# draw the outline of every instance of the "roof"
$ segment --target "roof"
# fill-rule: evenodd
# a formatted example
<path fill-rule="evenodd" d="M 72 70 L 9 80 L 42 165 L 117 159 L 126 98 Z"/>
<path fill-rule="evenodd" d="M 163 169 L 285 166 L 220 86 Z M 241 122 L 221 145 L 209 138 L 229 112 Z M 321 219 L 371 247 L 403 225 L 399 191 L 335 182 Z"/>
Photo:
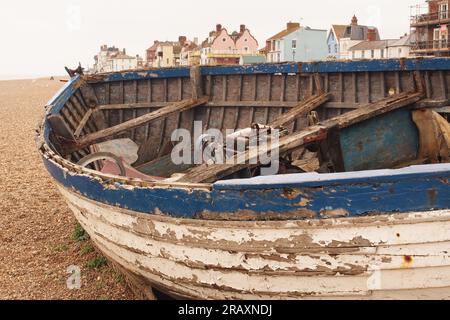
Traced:
<path fill-rule="evenodd" d="M 250 55 L 246 56 L 242 56 L 241 59 L 242 64 L 250 64 L 261 63 L 265 63 L 266 61 L 266 57 L 262 55 Z"/>
<path fill-rule="evenodd" d="M 273 36 L 266 41 L 268 41 L 281 39 L 290 34 L 300 29 L 300 25 L 299 27 L 292 28 L 290 29 L 286 29 Z"/>
<path fill-rule="evenodd" d="M 334 30 L 335 35 L 339 41 L 344 35 L 346 30 L 347 25 L 332 25 L 332 29 Z"/>
<path fill-rule="evenodd" d="M 348 38 L 351 40 L 366 40 L 368 35 L 369 30 L 374 30 L 376 34 L 376 40 L 380 40 L 379 32 L 377 28 L 376 27 L 359 25 L 347 25 L 349 26 L 345 26 L 345 30 L 343 35 L 342 38 Z"/>
<path fill-rule="evenodd" d="M 349 51 L 364 50 L 371 50 L 384 49 L 388 47 L 391 43 L 395 42 L 395 40 L 378 40 L 376 41 L 364 41 L 350 48 Z"/>
<path fill-rule="evenodd" d="M 413 38 L 413 35 L 411 34 L 409 35 L 404 36 L 390 44 L 391 47 L 406 46 L 410 46 L 412 42 Z"/>
<path fill-rule="evenodd" d="M 159 46 L 160 41 L 159 43 L 159 41 L 155 41 L 153 45 L 149 48 L 148 47 L 147 51 L 156 51 L 158 46 Z"/>

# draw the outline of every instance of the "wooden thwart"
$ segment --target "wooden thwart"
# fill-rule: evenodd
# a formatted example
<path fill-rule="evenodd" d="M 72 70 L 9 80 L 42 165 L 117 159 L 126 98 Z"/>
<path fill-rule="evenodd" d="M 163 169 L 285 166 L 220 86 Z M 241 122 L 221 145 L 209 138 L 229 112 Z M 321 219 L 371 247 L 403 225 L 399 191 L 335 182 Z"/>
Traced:
<path fill-rule="evenodd" d="M 89 109 L 86 113 L 83 118 L 80 122 L 74 133 L 75 138 L 78 138 L 82 132 L 85 127 L 87 123 L 91 117 L 94 111 L 93 109 Z"/>
<path fill-rule="evenodd" d="M 325 103 L 331 98 L 331 94 L 327 94 L 315 95 L 304 101 L 303 101 L 291 110 L 288 112 L 282 115 L 270 124 L 270 126 L 275 128 L 287 125 L 302 116 L 304 116 L 313 111 Z"/>
<path fill-rule="evenodd" d="M 404 93 L 384 99 L 374 103 L 365 105 L 356 110 L 326 121 L 321 124 L 309 127 L 299 132 L 287 136 L 280 139 L 279 145 L 270 146 L 264 150 L 260 151 L 255 148 L 249 150 L 234 157 L 234 165 L 225 164 L 215 165 L 202 165 L 194 168 L 186 173 L 183 177 L 178 182 L 204 183 L 211 183 L 237 172 L 243 169 L 257 166 L 248 164 L 253 163 L 262 156 L 277 150 L 281 154 L 293 151 L 303 146 L 312 142 L 321 141 L 327 138 L 328 130 L 333 128 L 338 129 L 342 129 L 386 113 L 415 103 L 422 99 L 424 93 Z"/>
<path fill-rule="evenodd" d="M 204 104 L 210 99 L 206 97 L 204 97 L 197 100 L 189 99 L 174 103 L 166 107 L 134 119 L 128 121 L 113 127 L 102 130 L 98 132 L 87 135 L 76 141 L 75 146 L 66 150 L 67 154 L 84 148 L 103 140 L 136 128 L 156 120 L 168 117 L 174 114 L 179 113 Z"/>

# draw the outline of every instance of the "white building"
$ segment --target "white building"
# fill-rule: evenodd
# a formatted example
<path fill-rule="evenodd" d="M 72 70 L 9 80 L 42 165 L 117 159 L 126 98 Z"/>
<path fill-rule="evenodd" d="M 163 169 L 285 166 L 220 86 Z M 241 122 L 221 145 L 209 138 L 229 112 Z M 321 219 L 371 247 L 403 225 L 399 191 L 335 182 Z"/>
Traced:
<path fill-rule="evenodd" d="M 352 47 L 349 50 L 351 56 L 350 58 L 355 60 L 360 59 L 395 59 L 411 57 L 410 53 L 411 47 L 411 43 L 412 35 L 406 35 L 399 39 L 386 40 L 368 41 L 363 41 Z"/>
<path fill-rule="evenodd" d="M 377 41 L 381 39 L 377 28 L 372 26 L 359 25 L 357 17 L 353 16 L 352 20 L 350 25 L 333 25 L 329 32 L 327 41 L 328 51 L 328 59 L 339 59 L 343 60 L 352 59 L 352 53 L 350 49 L 355 46 L 364 41 Z"/>
<path fill-rule="evenodd" d="M 389 58 L 406 58 L 411 57 L 411 45 L 414 35 L 409 34 L 411 35 L 406 35 L 401 38 L 395 42 L 391 43 L 388 49 L 388 54 Z"/>
<path fill-rule="evenodd" d="M 127 55 L 125 49 L 121 50 L 115 47 L 108 47 L 107 45 L 103 45 L 100 50 L 99 54 L 94 57 L 95 63 L 93 68 L 95 73 L 112 72 L 119 72 L 119 71 L 136 69 L 142 66 L 143 62 L 141 57 L 137 56 L 131 56 Z"/>
<path fill-rule="evenodd" d="M 377 40 L 375 41 L 365 41 L 361 42 L 354 46 L 349 49 L 350 59 L 384 59 L 388 58 L 388 52 L 389 44 L 396 40 Z"/>

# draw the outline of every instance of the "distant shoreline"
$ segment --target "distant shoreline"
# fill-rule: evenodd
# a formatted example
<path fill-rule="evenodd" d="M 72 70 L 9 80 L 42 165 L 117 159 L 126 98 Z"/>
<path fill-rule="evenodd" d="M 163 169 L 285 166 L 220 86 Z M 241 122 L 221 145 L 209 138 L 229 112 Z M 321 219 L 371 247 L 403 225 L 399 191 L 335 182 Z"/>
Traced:
<path fill-rule="evenodd" d="M 52 76 L 44 76 L 40 75 L 36 76 L 23 76 L 17 75 L 19 76 L 0 75 L 0 81 L 11 81 L 30 80 L 35 80 L 50 79 Z M 58 75 L 57 76 L 53 76 L 56 79 L 63 79 L 68 77 L 69 76 Z"/>

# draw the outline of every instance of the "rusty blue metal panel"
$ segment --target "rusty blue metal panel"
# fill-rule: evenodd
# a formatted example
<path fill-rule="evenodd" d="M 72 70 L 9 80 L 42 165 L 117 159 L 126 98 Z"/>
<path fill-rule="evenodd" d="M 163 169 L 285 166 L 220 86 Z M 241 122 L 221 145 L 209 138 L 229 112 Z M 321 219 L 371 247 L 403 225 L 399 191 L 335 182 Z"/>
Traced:
<path fill-rule="evenodd" d="M 371 119 L 364 122 L 342 130 L 340 137 L 341 139 L 341 147 L 346 171 L 371 170 L 375 169 L 390 168 L 395 166 L 412 160 L 417 159 L 419 144 L 419 133 L 417 128 L 413 121 L 410 110 L 403 109 Z"/>

